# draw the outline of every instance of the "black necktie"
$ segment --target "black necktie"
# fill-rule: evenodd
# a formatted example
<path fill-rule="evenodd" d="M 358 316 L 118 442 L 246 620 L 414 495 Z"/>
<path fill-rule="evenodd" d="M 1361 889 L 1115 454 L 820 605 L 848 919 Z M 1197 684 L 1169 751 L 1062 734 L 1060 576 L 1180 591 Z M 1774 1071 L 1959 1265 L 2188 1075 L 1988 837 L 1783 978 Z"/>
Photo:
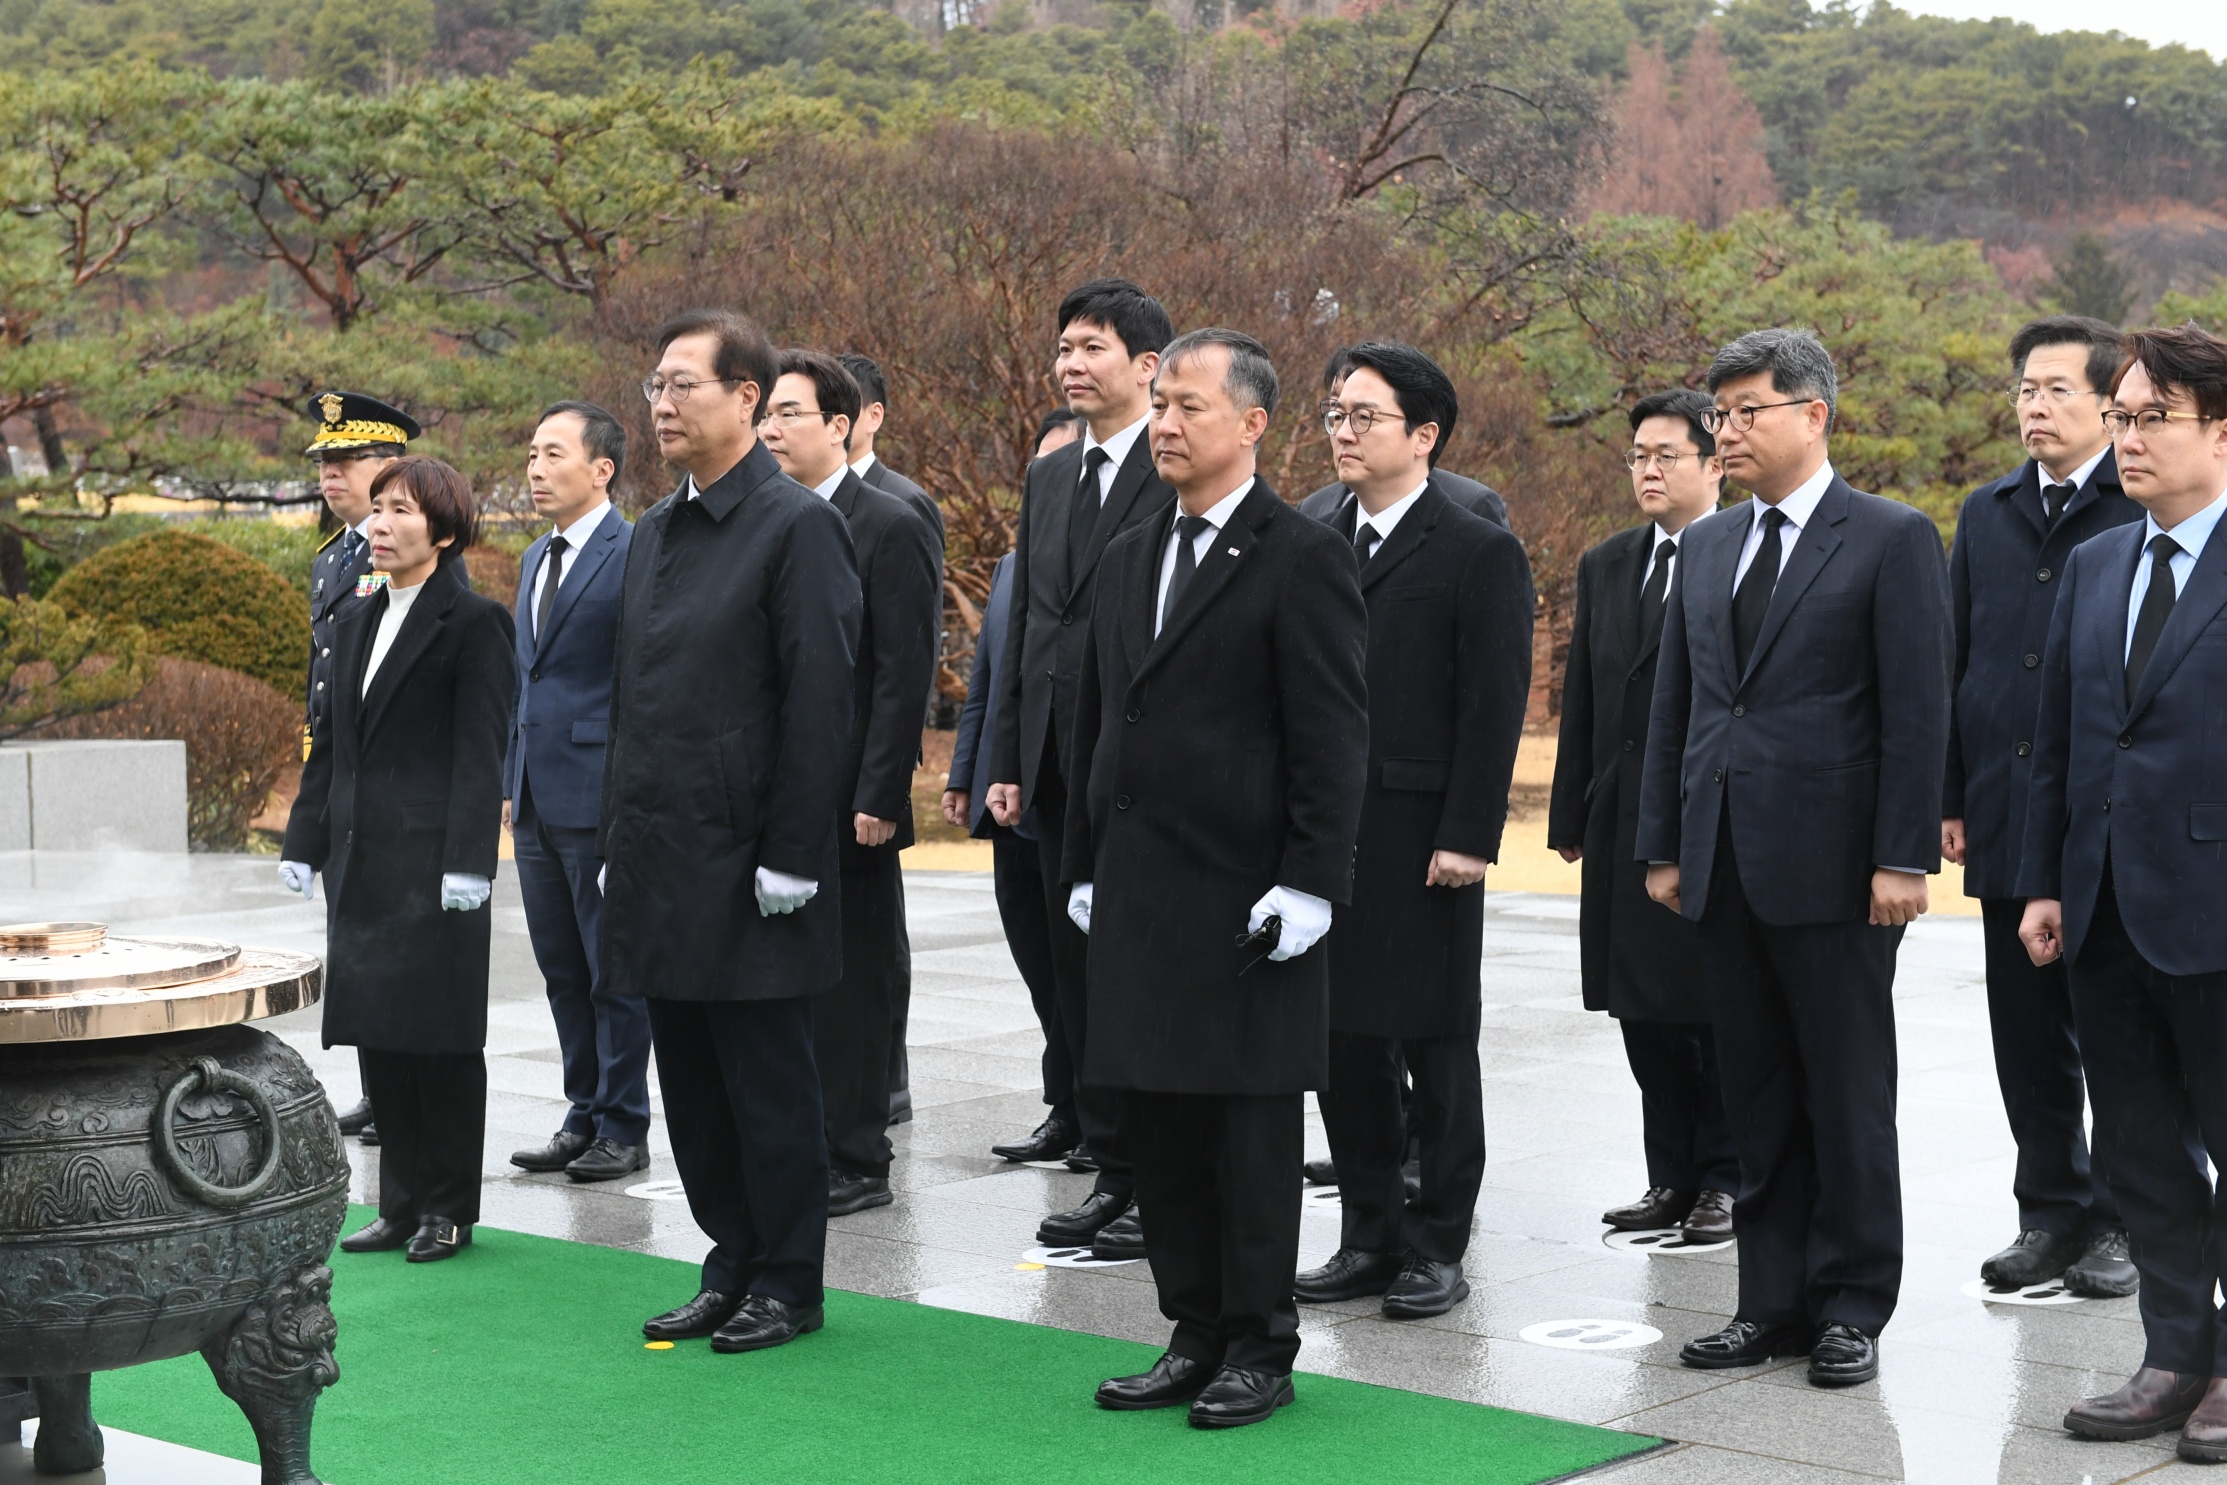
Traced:
<path fill-rule="evenodd" d="M 536 611 L 534 637 L 537 644 L 547 628 L 561 579 L 563 565 L 562 559 L 568 545 L 562 535 L 552 535 L 545 557 L 544 570 L 545 576 Z"/>
<path fill-rule="evenodd" d="M 1676 541 L 1666 537 L 1657 542 L 1653 556 L 1653 567 L 1643 588 L 1640 607 L 1641 642 L 1643 647 L 1659 635 L 1664 620 L 1671 563 L 1676 553 Z"/>
<path fill-rule="evenodd" d="M 1195 547 L 1197 537 L 1209 528 L 1210 522 L 1203 516 L 1179 515 L 1175 523 L 1177 539 L 1176 560 L 1161 610 L 1162 626 L 1174 615 L 1181 597 L 1196 572 L 1197 562 Z"/>
<path fill-rule="evenodd" d="M 1786 521 L 1783 511 L 1774 506 L 1763 511 L 1761 518 L 1764 535 L 1748 571 L 1737 587 L 1733 601 L 1733 620 L 1736 666 L 1744 676 L 1765 618 L 1781 565 L 1782 547 L 1780 532 Z"/>
<path fill-rule="evenodd" d="M 2052 525 L 2060 518 L 2076 487 L 2068 484 L 2045 484 L 2041 491 L 2047 524 Z"/>
<path fill-rule="evenodd" d="M 1082 475 L 1076 488 L 1068 536 L 1071 567 L 1079 564 L 1086 550 L 1101 508 L 1101 470 L 1110 457 L 1104 447 L 1092 447 L 1085 452 Z"/>
<path fill-rule="evenodd" d="M 2152 564 L 2148 583 L 2138 612 L 2126 661 L 2125 684 L 2127 701 L 2131 705 L 2143 674 L 2175 605 L 2177 593 L 2170 565 L 2172 557 L 2182 550 L 2171 536 L 2161 533 L 2149 543 Z"/>
<path fill-rule="evenodd" d="M 1361 519 L 1357 511 L 1356 519 L 1357 523 L 1353 544 L 1357 563 L 1364 568 L 1383 538 L 1373 525 Z"/>

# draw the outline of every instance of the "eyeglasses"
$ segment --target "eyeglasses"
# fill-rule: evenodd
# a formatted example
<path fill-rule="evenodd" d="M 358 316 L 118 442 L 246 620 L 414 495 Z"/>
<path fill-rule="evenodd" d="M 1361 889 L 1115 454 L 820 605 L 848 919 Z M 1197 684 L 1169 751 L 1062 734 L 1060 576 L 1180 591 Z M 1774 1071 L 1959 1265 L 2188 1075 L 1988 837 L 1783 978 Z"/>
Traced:
<path fill-rule="evenodd" d="M 2215 421 L 2199 414 L 2152 409 L 2131 413 L 2116 408 L 2102 412 L 2101 420 L 2107 432 L 2114 439 L 2124 438 L 2131 431 L 2137 431 L 2147 437 L 2158 433 L 2166 423 L 2175 421 L 2201 423 Z"/>
<path fill-rule="evenodd" d="M 2022 385 L 2009 394 L 2009 402 L 2015 407 L 2024 407 L 2046 398 L 2052 405 L 2063 406 L 2080 397 L 2104 397 L 2106 393 L 2091 391 L 2082 391 L 2063 385 L 2044 387 L 2029 385 Z"/>
<path fill-rule="evenodd" d="M 786 427 L 799 420 L 811 417 L 819 417 L 824 421 L 835 415 L 829 411 L 818 409 L 804 409 L 791 406 L 775 410 L 766 414 L 764 421 L 779 424 Z"/>
<path fill-rule="evenodd" d="M 1335 438 L 1342 425 L 1349 424 L 1357 437 L 1366 435 L 1383 414 L 1370 405 L 1347 409 L 1335 402 L 1322 404 L 1321 413 L 1324 431 Z"/>
<path fill-rule="evenodd" d="M 1804 406 L 1822 399 L 1802 398 L 1772 404 L 1743 405 L 1730 409 L 1707 409 L 1698 414 L 1706 431 L 1714 435 L 1729 425 L 1734 431 L 1745 432 L 1751 430 L 1760 411 L 1781 407 Z"/>
<path fill-rule="evenodd" d="M 1652 462 L 1666 474 L 1672 472 L 1682 460 L 1691 458 L 1697 462 L 1703 457 L 1697 453 L 1651 451 L 1634 448 L 1626 451 L 1622 457 L 1627 469 L 1635 471 Z"/>
<path fill-rule="evenodd" d="M 684 403 L 696 387 L 707 384 L 718 385 L 740 384 L 745 378 L 720 378 L 701 381 L 687 378 L 666 378 L 651 376 L 641 383 L 641 390 L 646 400 L 653 405 L 668 394 L 676 407 Z"/>

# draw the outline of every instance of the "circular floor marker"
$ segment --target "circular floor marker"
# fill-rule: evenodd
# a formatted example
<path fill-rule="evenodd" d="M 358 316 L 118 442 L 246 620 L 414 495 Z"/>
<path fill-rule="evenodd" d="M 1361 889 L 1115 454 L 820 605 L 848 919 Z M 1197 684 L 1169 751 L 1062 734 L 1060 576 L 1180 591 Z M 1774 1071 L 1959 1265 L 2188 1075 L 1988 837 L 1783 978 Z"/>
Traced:
<path fill-rule="evenodd" d="M 1303 1210 L 1310 1208 L 1327 1208 L 1338 1209 L 1342 1208 L 1342 1200 L 1339 1187 L 1332 1185 L 1326 1186 L 1308 1186 L 1303 1193 Z"/>
<path fill-rule="evenodd" d="M 1519 1334 L 1522 1341 L 1552 1348 L 1584 1351 L 1625 1349 L 1647 1345 L 1662 1339 L 1662 1333 L 1655 1328 L 1636 1322 L 1578 1318 L 1540 1322 L 1524 1328 Z"/>
<path fill-rule="evenodd" d="M 2060 1281 L 2053 1280 L 2043 1284 L 2007 1289 L 1999 1288 L 1982 1279 L 1975 1279 L 1960 1285 L 1960 1291 L 1965 1297 L 1991 1304 L 2022 1306 L 2056 1306 L 2082 1302 L 2083 1297 L 2064 1288 Z"/>
<path fill-rule="evenodd" d="M 1096 1257 L 1088 1246 L 1053 1247 L 1031 1246 L 1022 1255 L 1022 1262 L 1053 1267 L 1079 1269 L 1121 1266 L 1139 1261 L 1135 1259 L 1103 1259 Z"/>
<path fill-rule="evenodd" d="M 1062 1160 L 1048 1160 L 1044 1161 L 1027 1161 L 1019 1162 L 1023 1167 L 1064 1174 L 1076 1173 Z"/>
<path fill-rule="evenodd" d="M 682 1201 L 686 1199 L 683 1183 L 678 1180 L 657 1180 L 637 1184 L 626 1188 L 624 1194 L 630 1197 L 651 1201 Z"/>
<path fill-rule="evenodd" d="M 674 1342 L 659 1340 L 645 1343 L 644 1349 L 655 1351 L 665 1351 L 674 1349 Z"/>
<path fill-rule="evenodd" d="M 1720 1251 L 1732 1247 L 1734 1239 L 1714 1241 L 1692 1241 L 1679 1228 L 1638 1231 L 1610 1231 L 1603 1236 L 1604 1245 L 1615 1251 L 1686 1256 Z"/>

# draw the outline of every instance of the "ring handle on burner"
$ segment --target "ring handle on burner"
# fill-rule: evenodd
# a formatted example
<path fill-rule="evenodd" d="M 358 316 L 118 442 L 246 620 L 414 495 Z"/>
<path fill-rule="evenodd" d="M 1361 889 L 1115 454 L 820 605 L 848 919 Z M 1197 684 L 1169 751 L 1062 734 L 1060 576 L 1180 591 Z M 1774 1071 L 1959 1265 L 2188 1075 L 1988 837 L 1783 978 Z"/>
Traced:
<path fill-rule="evenodd" d="M 242 1206 L 260 1194 L 278 1173 L 282 1158 L 282 1134 L 279 1113 L 263 1090 L 247 1077 L 219 1066 L 213 1058 L 199 1057 L 165 1090 L 153 1122 L 153 1143 L 176 1186 L 205 1204 L 221 1208 Z M 264 1127 L 267 1149 L 259 1169 L 245 1184 L 234 1187 L 217 1186 L 190 1169 L 176 1143 L 173 1124 L 179 1102 L 198 1085 L 212 1093 L 222 1090 L 247 1100 Z"/>

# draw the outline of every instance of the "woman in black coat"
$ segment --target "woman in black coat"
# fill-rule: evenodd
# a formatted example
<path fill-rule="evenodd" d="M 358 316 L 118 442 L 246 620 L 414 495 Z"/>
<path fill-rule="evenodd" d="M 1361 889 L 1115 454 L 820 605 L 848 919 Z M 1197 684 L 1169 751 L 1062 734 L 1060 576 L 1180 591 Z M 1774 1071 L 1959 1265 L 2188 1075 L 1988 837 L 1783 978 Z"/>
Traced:
<path fill-rule="evenodd" d="M 316 725 L 282 851 L 281 880 L 308 897 L 314 872 L 326 873 L 329 918 L 323 1041 L 360 1048 L 368 1095 L 379 1112 L 382 1142 L 379 1218 L 341 1243 L 349 1253 L 407 1248 L 410 1261 L 446 1259 L 468 1243 L 478 1215 L 485 1107 L 491 880 L 497 865 L 502 766 L 516 689 L 512 619 L 503 606 L 471 592 L 461 554 L 473 541 L 477 515 L 469 485 L 457 471 L 432 458 L 410 456 L 388 465 L 372 486 L 372 593 L 345 608 L 334 633 L 333 698 Z"/>

